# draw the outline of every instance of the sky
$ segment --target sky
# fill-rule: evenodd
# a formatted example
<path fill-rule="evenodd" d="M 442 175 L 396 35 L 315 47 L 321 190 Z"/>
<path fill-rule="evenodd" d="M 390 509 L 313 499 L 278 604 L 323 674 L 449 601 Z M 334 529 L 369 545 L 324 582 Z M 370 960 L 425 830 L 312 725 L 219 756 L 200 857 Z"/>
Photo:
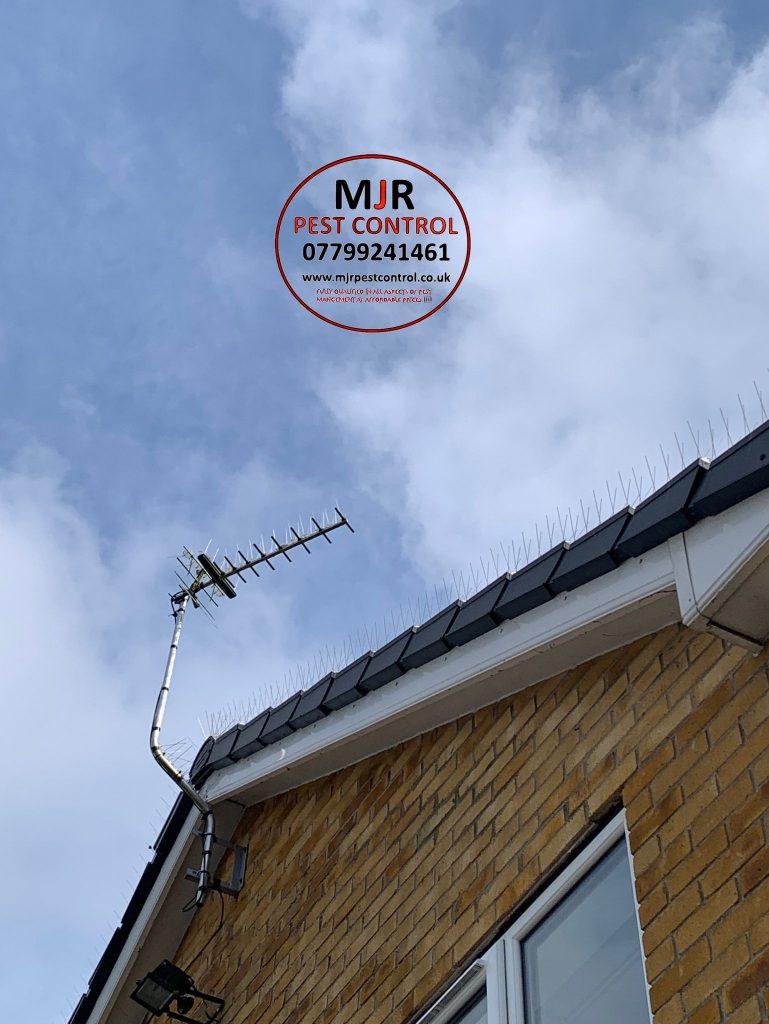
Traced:
<path fill-rule="evenodd" d="M 148 731 L 170 637 L 174 558 L 184 544 L 234 547 L 339 504 L 357 530 L 257 582 L 211 622 L 189 614 L 168 711 L 167 737 L 182 760 L 193 753 L 209 730 L 267 705 L 316 676 L 329 661 L 383 639 L 455 587 L 466 592 L 552 534 L 554 523 L 606 515 L 697 455 L 716 450 L 759 422 L 769 389 L 766 331 L 769 312 L 769 11 L 760 0 L 626 4 L 617 0 L 428 0 L 377 4 L 370 0 L 163 0 L 7 1 L 0 12 L 0 504 L 0 679 L 6 707 L 6 783 L 0 978 L 6 1016 L 40 1024 L 67 1020 L 124 909 L 175 793 L 148 753 Z M 467 277 L 451 302 L 427 321 L 405 331 L 363 336 L 321 323 L 293 300 L 277 273 L 272 247 L 277 214 L 296 183 L 327 161 L 371 150 L 405 156 L 436 171 L 461 198 L 474 245 Z"/>

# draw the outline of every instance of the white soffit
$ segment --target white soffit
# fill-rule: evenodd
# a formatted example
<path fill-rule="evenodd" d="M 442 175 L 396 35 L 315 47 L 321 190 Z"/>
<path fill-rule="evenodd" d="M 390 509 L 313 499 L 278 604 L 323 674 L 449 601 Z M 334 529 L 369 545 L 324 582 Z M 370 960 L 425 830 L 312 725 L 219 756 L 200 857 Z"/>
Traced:
<path fill-rule="evenodd" d="M 229 798 L 250 804 L 348 765 L 502 698 L 575 665 L 662 628 L 681 619 L 674 586 L 673 562 L 666 544 L 639 558 L 630 560 L 612 572 L 496 628 L 473 641 L 399 678 L 355 703 L 212 776 L 204 790 L 211 802 Z"/>
<path fill-rule="evenodd" d="M 678 537 L 571 592 L 566 593 L 403 676 L 353 704 L 213 775 L 204 790 L 211 802 L 229 798 L 251 804 L 344 767 L 444 723 L 510 695 L 526 687 L 680 620 L 694 629 L 706 629 L 757 652 L 769 632 L 769 491 L 765 491 L 714 517 L 702 521 Z"/>

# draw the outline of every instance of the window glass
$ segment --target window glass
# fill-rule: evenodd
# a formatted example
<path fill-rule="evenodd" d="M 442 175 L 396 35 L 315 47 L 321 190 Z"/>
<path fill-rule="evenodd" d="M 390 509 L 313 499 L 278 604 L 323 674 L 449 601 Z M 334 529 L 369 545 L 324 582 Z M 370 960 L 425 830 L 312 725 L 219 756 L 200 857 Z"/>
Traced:
<path fill-rule="evenodd" d="M 624 842 L 619 842 L 522 941 L 525 1020 L 529 1024 L 650 1024 L 630 867 Z"/>
<path fill-rule="evenodd" d="M 450 1024 L 486 1024 L 488 1019 L 487 1014 L 487 999 L 484 991 L 468 1006 L 464 1007 L 457 1016 L 452 1018 Z"/>

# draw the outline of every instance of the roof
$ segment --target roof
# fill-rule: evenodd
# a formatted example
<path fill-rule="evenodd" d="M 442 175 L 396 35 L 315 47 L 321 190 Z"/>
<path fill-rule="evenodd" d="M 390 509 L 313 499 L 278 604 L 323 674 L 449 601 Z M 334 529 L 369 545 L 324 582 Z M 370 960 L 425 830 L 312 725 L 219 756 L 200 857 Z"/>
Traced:
<path fill-rule="evenodd" d="M 191 782 L 200 787 L 213 772 L 229 766 L 354 702 L 406 673 L 522 614 L 615 569 L 627 559 L 640 556 L 703 519 L 716 514 L 769 486 L 769 423 L 764 424 L 709 464 L 701 459 L 689 465 L 635 508 L 625 508 L 571 544 L 561 543 L 514 574 L 504 574 L 465 602 L 455 602 L 418 627 L 409 629 L 373 652 L 368 652 L 338 672 L 327 674 L 308 690 L 295 693 L 276 707 L 267 709 L 245 724 L 236 724 L 217 738 L 209 737 L 201 747 L 190 770 Z"/>
<path fill-rule="evenodd" d="M 635 508 L 625 508 L 571 544 L 561 543 L 514 574 L 506 573 L 465 602 L 455 601 L 419 627 L 412 627 L 373 652 L 364 655 L 338 672 L 327 674 L 308 690 L 294 694 L 275 708 L 269 708 L 248 722 L 236 725 L 217 738 L 209 737 L 199 750 L 190 772 L 191 782 L 201 789 L 215 772 L 237 765 L 354 705 L 365 702 L 377 690 L 514 620 L 606 575 L 632 559 L 638 559 L 710 517 L 717 516 L 769 487 L 769 421 L 759 427 L 710 463 L 701 459 L 685 468 Z M 190 815 L 190 801 L 180 796 L 159 836 L 152 861 L 147 865 L 119 926 L 107 946 L 69 1023 L 87 1024 L 108 977 L 114 969 L 143 906 Z M 680 608 L 688 601 L 691 606 L 682 619 L 690 625 L 702 618 L 703 584 L 697 582 L 687 561 L 686 580 L 677 585 Z M 727 625 L 713 630 L 739 640 L 739 634 L 727 616 Z M 725 579 L 725 568 L 719 564 L 712 573 Z"/>

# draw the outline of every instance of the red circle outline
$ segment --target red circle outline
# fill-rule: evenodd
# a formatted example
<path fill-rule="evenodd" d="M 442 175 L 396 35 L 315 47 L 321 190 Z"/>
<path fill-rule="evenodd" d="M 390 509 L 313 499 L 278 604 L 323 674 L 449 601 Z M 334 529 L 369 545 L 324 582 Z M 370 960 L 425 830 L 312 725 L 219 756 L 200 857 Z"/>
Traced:
<path fill-rule="evenodd" d="M 463 280 L 469 263 L 471 247 L 471 237 L 468 219 L 462 206 L 455 194 L 443 180 L 427 168 L 409 159 L 383 154 L 361 154 L 338 159 L 320 167 L 307 176 L 291 193 L 285 203 L 278 218 L 275 234 L 275 252 L 278 268 L 285 284 L 296 300 L 309 312 L 328 324 L 344 329 L 364 333 L 381 333 L 403 329 L 421 322 L 440 310 L 456 292 Z M 465 261 L 458 280 L 450 292 L 434 309 L 411 321 L 391 327 L 371 328 L 355 327 L 338 322 L 324 316 L 305 302 L 294 290 L 285 273 L 280 256 L 279 245 L 279 234 L 286 211 L 297 194 L 311 180 L 328 169 L 353 160 L 373 160 L 371 159 L 386 160 L 403 163 L 419 170 L 431 177 L 448 193 L 461 213 L 467 236 L 467 251 Z"/>

